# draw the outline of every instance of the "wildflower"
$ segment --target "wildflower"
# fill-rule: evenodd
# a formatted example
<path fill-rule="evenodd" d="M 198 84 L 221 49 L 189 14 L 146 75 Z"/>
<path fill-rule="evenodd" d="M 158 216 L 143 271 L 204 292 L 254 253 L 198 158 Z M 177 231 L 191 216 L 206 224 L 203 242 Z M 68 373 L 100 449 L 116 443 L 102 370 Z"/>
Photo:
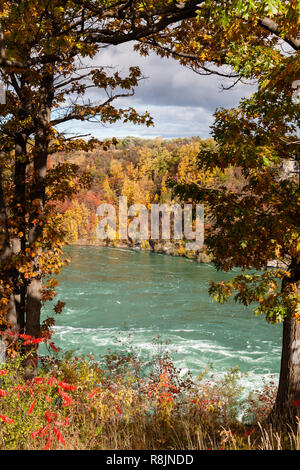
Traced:
<path fill-rule="evenodd" d="M 56 378 L 53 376 L 49 378 L 47 382 L 47 385 L 51 386 L 56 382 Z"/>
<path fill-rule="evenodd" d="M 21 333 L 20 338 L 26 340 L 31 340 L 32 336 L 24 334 L 22 334 Z"/>

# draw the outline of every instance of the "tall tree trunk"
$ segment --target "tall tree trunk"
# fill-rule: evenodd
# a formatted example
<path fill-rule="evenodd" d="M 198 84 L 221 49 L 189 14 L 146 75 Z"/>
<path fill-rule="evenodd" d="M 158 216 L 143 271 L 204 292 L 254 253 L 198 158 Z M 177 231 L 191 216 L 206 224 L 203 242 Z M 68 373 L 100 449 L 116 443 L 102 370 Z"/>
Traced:
<path fill-rule="evenodd" d="M 36 337 L 40 335 L 40 320 L 42 300 L 42 276 L 39 265 L 39 260 L 41 253 L 37 245 L 38 239 L 42 236 L 43 226 L 43 219 L 45 203 L 46 186 L 47 164 L 48 152 L 50 140 L 50 126 L 52 102 L 54 97 L 53 76 L 51 71 L 45 70 L 45 74 L 41 86 L 41 99 L 39 117 L 36 126 L 34 158 L 34 179 L 31 192 L 31 198 L 33 210 L 30 215 L 29 226 L 29 246 L 35 250 L 36 255 L 33 268 L 35 272 L 35 276 L 30 282 L 27 288 L 26 311 L 26 333 Z"/>
<path fill-rule="evenodd" d="M 8 223 L 7 212 L 3 190 L 3 186 L 2 173 L 0 168 L 0 269 L 4 271 L 7 281 L 12 284 L 12 273 L 9 267 L 6 266 L 10 259 L 12 254 L 10 242 Z M 18 328 L 16 308 L 14 296 L 15 295 L 11 294 L 6 314 L 6 318 L 12 329 L 17 330 Z M 0 154 L 0 158 L 4 158 L 4 156 Z"/>
<path fill-rule="evenodd" d="M 297 323 L 295 319 L 285 319 L 283 325 L 282 348 L 281 366 L 278 391 L 275 404 L 270 417 L 274 423 L 284 424 L 293 422 L 298 414 L 300 419 L 300 406 L 294 406 L 294 403 L 300 399 L 300 323 Z"/>
<path fill-rule="evenodd" d="M 300 419 L 300 322 L 293 318 L 286 318 L 283 323 L 282 350 L 281 365 L 278 390 L 275 403 L 269 418 L 274 424 L 285 425 L 295 425 L 297 415 Z M 293 258 L 290 268 L 291 276 L 284 279 L 282 289 L 288 289 L 289 285 L 293 284 L 297 286 L 297 291 L 300 293 L 299 283 L 300 279 L 300 264 Z"/>
<path fill-rule="evenodd" d="M 26 249 L 26 208 L 25 204 L 26 196 L 26 171 L 28 163 L 27 152 L 27 136 L 24 134 L 17 134 L 15 138 L 15 161 L 14 184 L 14 202 L 13 200 L 14 216 L 17 224 L 19 235 L 14 237 L 12 241 L 12 248 L 13 254 L 17 255 Z M 18 326 L 20 331 L 23 332 L 25 325 L 25 313 L 26 291 L 26 287 L 25 280 L 20 277 L 19 274 L 15 287 L 15 298 L 17 321 Z"/>
<path fill-rule="evenodd" d="M 36 244 L 39 238 L 42 234 L 42 217 L 44 212 L 45 196 L 45 182 L 47 167 L 48 145 L 48 140 L 43 130 L 39 130 L 36 136 L 34 164 L 34 179 L 31 196 L 32 204 L 34 208 L 30 216 L 29 225 L 29 239 L 28 237 L 29 246 L 35 250 L 36 255 L 34 261 L 33 269 L 35 272 L 35 277 L 31 279 L 27 288 L 26 311 L 26 333 L 35 337 L 39 336 L 40 330 L 40 321 L 42 294 L 42 278 L 39 265 L 39 260 L 41 253 Z"/>

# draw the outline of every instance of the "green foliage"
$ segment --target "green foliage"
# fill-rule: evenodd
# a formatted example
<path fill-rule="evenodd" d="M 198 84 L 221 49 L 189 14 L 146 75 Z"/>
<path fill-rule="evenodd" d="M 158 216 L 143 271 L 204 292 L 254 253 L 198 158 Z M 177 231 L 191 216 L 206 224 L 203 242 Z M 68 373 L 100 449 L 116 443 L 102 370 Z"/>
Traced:
<path fill-rule="evenodd" d="M 198 163 L 200 169 L 225 172 L 230 168 L 240 168 L 242 176 L 239 191 L 232 191 L 225 183 L 215 187 L 193 183 L 172 182 L 179 199 L 185 198 L 206 204 L 206 215 L 212 228 L 205 238 L 205 242 L 214 259 L 217 268 L 227 271 L 237 267 L 243 269 L 243 274 L 234 278 L 231 282 L 211 284 L 210 291 L 216 301 L 223 302 L 233 296 L 236 301 L 246 305 L 254 303 L 254 314 L 264 314 L 269 322 L 282 322 L 286 317 L 299 319 L 299 252 L 300 248 L 299 227 L 299 182 L 296 172 L 291 172 L 290 166 L 299 164 L 299 105 L 292 100 L 293 84 L 299 77 L 299 57 L 297 43 L 292 39 L 297 37 L 299 22 L 299 2 L 286 3 L 274 1 L 264 1 L 242 2 L 234 1 L 204 2 L 200 10 L 198 21 L 200 30 L 205 27 L 205 20 L 211 22 L 211 26 L 219 24 L 223 35 L 222 61 L 232 66 L 239 78 L 255 79 L 259 88 L 250 98 L 242 100 L 237 108 L 216 110 L 212 133 L 216 147 L 199 152 Z M 207 59 L 213 56 L 213 49 L 220 37 L 212 32 Z M 265 271 L 270 261 L 278 263 L 280 269 Z M 279 46 L 284 41 L 290 48 L 290 54 L 285 53 Z M 257 270 L 255 274 L 246 274 L 246 270 Z"/>

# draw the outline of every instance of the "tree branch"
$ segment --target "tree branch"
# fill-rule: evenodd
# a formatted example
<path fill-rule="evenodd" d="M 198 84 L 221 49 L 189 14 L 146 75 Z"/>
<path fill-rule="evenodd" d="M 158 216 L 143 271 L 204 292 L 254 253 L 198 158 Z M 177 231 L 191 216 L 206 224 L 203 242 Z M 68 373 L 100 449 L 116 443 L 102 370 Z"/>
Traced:
<path fill-rule="evenodd" d="M 275 35 L 282 38 L 286 42 L 295 50 L 300 50 L 300 40 L 296 38 L 287 38 L 282 36 L 283 31 L 282 30 L 278 24 L 269 18 L 265 17 L 266 18 L 260 19 L 258 20 L 258 24 L 266 30 Z"/>

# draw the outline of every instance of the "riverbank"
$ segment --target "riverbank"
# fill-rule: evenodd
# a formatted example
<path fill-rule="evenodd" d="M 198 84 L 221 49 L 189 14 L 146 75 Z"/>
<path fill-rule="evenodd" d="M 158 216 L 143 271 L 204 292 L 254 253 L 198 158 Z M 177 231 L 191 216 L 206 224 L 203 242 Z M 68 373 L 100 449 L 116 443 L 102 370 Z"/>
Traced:
<path fill-rule="evenodd" d="M 71 242 L 70 245 L 79 246 L 96 246 L 116 248 L 127 249 L 138 251 L 145 251 L 177 257 L 183 257 L 194 260 L 199 263 L 211 263 L 213 258 L 210 254 L 207 253 L 205 247 L 201 250 L 186 250 L 184 242 L 154 241 L 153 240 L 140 242 L 125 242 L 114 240 L 105 240 L 107 241 L 98 240 L 78 239 L 78 240 Z"/>
<path fill-rule="evenodd" d="M 122 242 L 114 240 L 110 240 L 104 241 L 98 240 L 78 239 L 78 240 L 71 242 L 70 245 L 79 246 L 96 246 L 116 248 L 127 249 L 138 251 L 145 251 L 177 257 L 185 257 L 199 263 L 213 263 L 213 256 L 207 252 L 206 247 L 201 250 L 193 251 L 185 249 L 184 243 L 180 242 L 166 242 L 162 241 L 158 242 L 153 240 L 141 242 Z M 286 268 L 286 263 L 284 263 L 279 260 L 270 260 L 267 265 L 267 268 Z"/>

